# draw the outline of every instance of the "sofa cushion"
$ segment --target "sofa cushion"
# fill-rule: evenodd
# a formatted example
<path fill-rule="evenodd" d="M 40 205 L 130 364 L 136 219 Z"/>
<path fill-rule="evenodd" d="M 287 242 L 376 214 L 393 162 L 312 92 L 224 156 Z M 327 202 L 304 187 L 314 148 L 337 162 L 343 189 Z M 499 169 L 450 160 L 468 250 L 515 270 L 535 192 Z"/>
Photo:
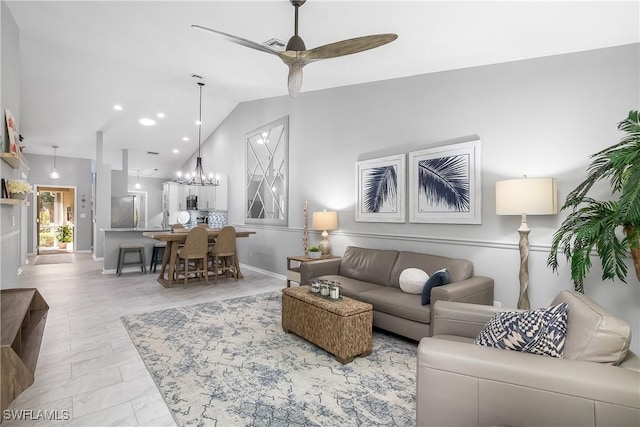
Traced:
<path fill-rule="evenodd" d="M 403 271 L 400 276 L 399 280 L 399 284 L 402 291 L 407 293 L 414 294 L 421 294 L 429 278 L 428 274 L 422 270 L 415 268 L 408 268 Z"/>
<path fill-rule="evenodd" d="M 475 343 L 484 346 L 524 352 L 552 357 L 562 358 L 567 328 L 567 303 L 562 303 L 557 305 L 524 312 L 502 312 L 494 315 L 475 339 Z"/>
<path fill-rule="evenodd" d="M 436 271 L 426 282 L 423 289 L 421 293 L 421 304 L 424 305 L 430 304 L 431 300 L 431 290 L 435 287 L 445 285 L 450 283 L 450 275 L 447 269 L 445 267 L 444 269 Z"/>
<path fill-rule="evenodd" d="M 574 291 L 564 291 L 557 295 L 551 304 L 568 303 L 567 337 L 564 352 L 565 358 L 586 361 L 596 362 L 617 365 L 624 359 L 628 351 L 631 339 L 631 330 L 627 323 L 613 315 L 581 293 Z"/>
<path fill-rule="evenodd" d="M 401 318 L 417 322 L 428 324 L 431 322 L 431 305 L 423 306 L 421 303 L 421 295 L 409 294 L 404 292 L 398 288 L 388 287 L 378 287 L 377 289 L 369 290 L 358 294 L 358 299 L 364 302 L 371 303 L 374 307 L 374 311 L 378 311 Z"/>
<path fill-rule="evenodd" d="M 391 286 L 399 288 L 399 277 L 403 270 L 410 268 L 418 268 L 431 275 L 436 271 L 446 267 L 449 272 L 451 282 L 453 283 L 468 279 L 473 276 L 473 263 L 467 260 L 405 251 L 401 251 L 398 255 L 389 279 L 389 286 Z"/>
<path fill-rule="evenodd" d="M 377 289 L 381 287 L 381 285 L 376 285 L 371 283 L 350 278 L 339 275 L 325 275 L 317 277 L 317 279 L 335 281 L 340 283 L 341 287 L 340 291 L 342 295 L 352 298 L 356 298 L 360 293 L 374 289 Z"/>
<path fill-rule="evenodd" d="M 340 264 L 340 275 L 351 278 L 380 285 L 387 285 L 394 264 L 398 255 L 398 251 L 392 250 L 387 250 L 371 249 L 349 246 L 345 251 Z"/>

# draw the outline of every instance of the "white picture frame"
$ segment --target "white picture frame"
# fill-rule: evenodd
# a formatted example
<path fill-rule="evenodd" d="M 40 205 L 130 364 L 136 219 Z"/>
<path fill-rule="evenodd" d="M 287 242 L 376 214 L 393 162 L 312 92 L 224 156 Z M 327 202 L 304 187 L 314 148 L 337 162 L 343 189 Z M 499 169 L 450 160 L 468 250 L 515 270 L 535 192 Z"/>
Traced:
<path fill-rule="evenodd" d="M 406 222 L 406 153 L 394 155 L 356 162 L 356 195 L 355 222 L 381 222 L 402 223 Z"/>
<path fill-rule="evenodd" d="M 472 141 L 409 152 L 409 223 L 417 223 L 481 224 L 482 177 L 481 164 L 481 140 Z"/>

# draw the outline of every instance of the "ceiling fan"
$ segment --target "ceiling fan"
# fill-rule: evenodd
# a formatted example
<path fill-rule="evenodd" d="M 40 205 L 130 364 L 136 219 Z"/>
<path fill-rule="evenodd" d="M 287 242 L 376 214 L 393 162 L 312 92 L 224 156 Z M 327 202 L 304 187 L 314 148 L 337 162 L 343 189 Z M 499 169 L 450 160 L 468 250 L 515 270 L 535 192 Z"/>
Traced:
<path fill-rule="evenodd" d="M 252 41 L 198 25 L 192 25 L 192 27 L 214 33 L 229 41 L 257 50 L 278 56 L 289 68 L 288 81 L 288 90 L 291 97 L 298 96 L 302 84 L 303 74 L 302 69 L 306 64 L 319 60 L 343 56 L 360 52 L 384 45 L 393 41 L 397 38 L 397 34 L 381 34 L 365 36 L 344 40 L 315 48 L 307 50 L 303 40 L 298 34 L 298 8 L 304 4 L 307 0 L 289 0 L 295 8 L 295 15 L 294 34 L 289 40 L 285 51 L 280 51 L 263 44 Z"/>

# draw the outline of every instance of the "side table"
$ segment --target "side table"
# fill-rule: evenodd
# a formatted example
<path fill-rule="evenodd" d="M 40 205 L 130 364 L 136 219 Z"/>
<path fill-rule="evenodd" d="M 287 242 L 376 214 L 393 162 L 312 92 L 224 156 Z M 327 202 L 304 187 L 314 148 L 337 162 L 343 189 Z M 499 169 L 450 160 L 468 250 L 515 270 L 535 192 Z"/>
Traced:
<path fill-rule="evenodd" d="M 290 287 L 292 281 L 299 284 L 301 279 L 300 274 L 300 264 L 307 262 L 315 262 L 328 259 L 340 258 L 332 255 L 326 255 L 319 258 L 311 258 L 304 255 L 300 255 L 296 256 L 287 257 L 287 287 Z"/>

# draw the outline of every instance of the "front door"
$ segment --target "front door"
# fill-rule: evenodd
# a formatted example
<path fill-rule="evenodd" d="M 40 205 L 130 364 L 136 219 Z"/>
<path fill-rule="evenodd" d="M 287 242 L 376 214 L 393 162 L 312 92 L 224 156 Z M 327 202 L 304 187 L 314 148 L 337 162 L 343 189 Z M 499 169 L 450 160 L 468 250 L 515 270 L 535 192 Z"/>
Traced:
<path fill-rule="evenodd" d="M 74 230 L 75 220 L 74 216 L 75 208 L 75 188 L 38 186 L 37 193 L 36 240 L 36 251 L 37 255 L 66 252 L 73 252 L 75 236 Z"/>

